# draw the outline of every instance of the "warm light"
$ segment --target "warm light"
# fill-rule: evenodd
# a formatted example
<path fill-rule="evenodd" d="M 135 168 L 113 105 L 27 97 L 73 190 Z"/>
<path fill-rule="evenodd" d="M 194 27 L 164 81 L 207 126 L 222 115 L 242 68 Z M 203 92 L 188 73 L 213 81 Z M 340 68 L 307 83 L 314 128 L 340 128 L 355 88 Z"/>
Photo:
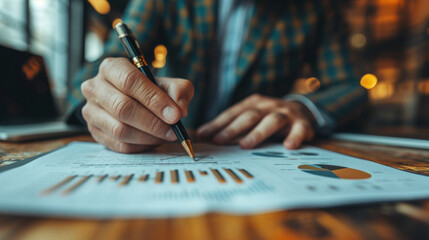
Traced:
<path fill-rule="evenodd" d="M 362 87 L 366 88 L 367 89 L 371 89 L 375 87 L 378 81 L 376 76 L 372 74 L 365 74 L 361 79 L 360 83 Z"/>
<path fill-rule="evenodd" d="M 165 66 L 165 62 L 156 61 L 152 61 L 152 66 L 155 68 L 163 68 Z"/>
<path fill-rule="evenodd" d="M 124 22 L 119 18 L 118 18 L 116 19 L 112 22 L 112 27 L 115 28 L 117 24 Z"/>
<path fill-rule="evenodd" d="M 155 68 L 162 68 L 165 66 L 167 53 L 167 49 L 164 45 L 160 44 L 155 47 L 154 52 L 155 59 L 152 63 L 152 66 Z"/>
<path fill-rule="evenodd" d="M 157 45 L 154 50 L 155 55 L 159 54 L 163 54 L 165 57 L 167 54 L 167 49 L 164 45 L 160 44 L 161 45 Z"/>
<path fill-rule="evenodd" d="M 309 92 L 313 92 L 319 89 L 321 84 L 319 80 L 320 79 L 314 78 L 316 77 L 313 77 L 306 79 L 305 82 L 306 91 Z"/>
<path fill-rule="evenodd" d="M 156 55 L 155 53 L 155 59 L 158 61 L 164 61 L 166 58 L 165 54 L 161 53 L 157 53 Z"/>
<path fill-rule="evenodd" d="M 356 48 L 361 48 L 365 46 L 366 44 L 366 37 L 362 34 L 358 33 L 360 34 L 354 34 L 351 38 L 351 45 Z"/>
<path fill-rule="evenodd" d="M 424 81 L 420 82 L 419 81 L 418 88 L 419 92 L 423 94 L 424 95 L 429 95 L 429 80 Z"/>
<path fill-rule="evenodd" d="M 384 99 L 391 97 L 394 93 L 394 85 L 391 83 L 382 82 L 378 84 L 377 85 L 377 86 L 370 90 L 369 93 L 370 98 L 375 100 Z"/>
<path fill-rule="evenodd" d="M 106 0 L 88 0 L 88 1 L 97 12 L 104 15 L 110 12 L 110 5 L 108 1 Z"/>
<path fill-rule="evenodd" d="M 26 63 L 22 66 L 22 70 L 26 76 L 28 80 L 32 80 L 40 71 L 43 63 L 39 58 L 33 57 L 29 59 L 27 63 Z"/>

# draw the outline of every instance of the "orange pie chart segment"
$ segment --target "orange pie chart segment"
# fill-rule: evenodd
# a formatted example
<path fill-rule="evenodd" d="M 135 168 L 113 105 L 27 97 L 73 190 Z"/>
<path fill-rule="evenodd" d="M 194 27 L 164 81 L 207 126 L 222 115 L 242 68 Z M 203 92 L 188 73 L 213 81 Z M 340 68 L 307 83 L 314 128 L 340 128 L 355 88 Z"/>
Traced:
<path fill-rule="evenodd" d="M 371 175 L 370 174 L 363 171 L 358 170 L 349 168 L 342 168 L 344 169 L 333 170 L 332 172 L 340 178 L 343 179 L 366 179 L 371 177 Z"/>
<path fill-rule="evenodd" d="M 369 173 L 359 170 L 351 168 L 341 166 L 322 164 L 312 164 L 310 165 L 302 165 L 298 166 L 298 169 L 302 170 L 302 171 L 307 173 L 324 177 L 344 179 L 352 179 L 356 180 L 361 179 L 366 179 L 372 177 Z"/>

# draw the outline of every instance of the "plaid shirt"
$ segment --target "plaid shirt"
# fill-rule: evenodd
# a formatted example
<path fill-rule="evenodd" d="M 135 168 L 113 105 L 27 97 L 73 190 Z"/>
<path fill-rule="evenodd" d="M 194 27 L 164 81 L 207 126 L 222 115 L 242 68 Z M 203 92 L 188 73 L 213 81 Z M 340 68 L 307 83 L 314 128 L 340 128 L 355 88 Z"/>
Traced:
<path fill-rule="evenodd" d="M 344 32 L 343 20 L 340 13 L 340 1 L 328 0 L 312 1 L 306 0 L 294 1 L 256 0 L 255 5 L 256 11 L 250 22 L 249 30 L 242 45 L 237 64 L 237 84 L 233 88 L 230 105 L 254 93 L 276 97 L 283 97 L 289 93 L 295 80 L 301 76 L 304 65 L 310 66 L 312 75 L 320 80 L 321 86 L 317 91 L 306 95 L 317 107 L 334 118 L 338 126 L 344 125 L 361 114 L 366 106 L 367 93 L 359 84 L 358 79 L 350 61 L 347 43 L 347 36 Z M 189 115 L 183 122 L 189 127 L 196 127 L 203 123 L 203 113 L 206 109 L 210 90 L 208 83 L 216 54 L 215 48 L 218 5 L 216 0 L 132 0 L 128 6 L 123 20 L 134 32 L 143 49 L 144 54 L 150 59 L 156 45 L 162 43 L 168 47 L 167 65 L 157 75 L 186 78 L 193 82 L 195 89 L 195 96 L 189 107 Z M 113 31 L 109 41 L 105 46 L 105 54 L 100 60 L 86 65 L 73 79 L 70 93 L 68 97 L 69 113 L 84 100 L 80 90 L 81 81 L 94 77 L 103 58 L 107 56 L 127 56 Z"/>

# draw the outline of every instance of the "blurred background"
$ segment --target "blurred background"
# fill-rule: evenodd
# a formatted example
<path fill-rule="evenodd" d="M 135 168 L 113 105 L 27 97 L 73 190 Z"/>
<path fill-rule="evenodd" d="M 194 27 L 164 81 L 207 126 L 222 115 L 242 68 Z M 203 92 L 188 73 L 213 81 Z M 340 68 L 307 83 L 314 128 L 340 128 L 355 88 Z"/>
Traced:
<path fill-rule="evenodd" d="M 429 0 L 350 0 L 344 12 L 345 17 L 349 24 L 350 37 L 349 41 L 352 51 L 352 55 L 362 72 L 361 86 L 368 89 L 372 110 L 366 128 L 371 129 L 400 126 L 404 128 L 416 126 L 429 129 Z M 53 92 L 60 110 L 64 110 L 64 101 L 70 80 L 83 63 L 97 60 L 102 54 L 102 45 L 106 41 L 113 21 L 121 16 L 128 2 L 127 0 L 0 0 L 0 44 L 17 49 L 30 51 L 43 56 L 47 65 Z M 298 80 L 294 91 L 303 93 L 314 91 L 318 86 L 318 79 L 302 79 Z M 162 45 L 155 50 L 155 58 L 152 63 L 154 68 L 162 68 L 165 63 L 166 50 Z"/>

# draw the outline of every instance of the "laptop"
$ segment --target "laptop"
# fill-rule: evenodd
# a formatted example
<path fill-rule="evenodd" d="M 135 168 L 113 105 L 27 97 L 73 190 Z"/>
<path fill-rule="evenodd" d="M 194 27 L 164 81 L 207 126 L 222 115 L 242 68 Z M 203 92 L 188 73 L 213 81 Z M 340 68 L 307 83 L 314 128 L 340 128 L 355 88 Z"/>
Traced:
<path fill-rule="evenodd" d="M 76 134 L 82 133 L 86 131 L 86 127 L 67 124 L 61 117 L 57 108 L 52 94 L 44 61 L 41 56 L 27 52 L 13 49 L 0 45 L 0 140 L 16 142 Z"/>

